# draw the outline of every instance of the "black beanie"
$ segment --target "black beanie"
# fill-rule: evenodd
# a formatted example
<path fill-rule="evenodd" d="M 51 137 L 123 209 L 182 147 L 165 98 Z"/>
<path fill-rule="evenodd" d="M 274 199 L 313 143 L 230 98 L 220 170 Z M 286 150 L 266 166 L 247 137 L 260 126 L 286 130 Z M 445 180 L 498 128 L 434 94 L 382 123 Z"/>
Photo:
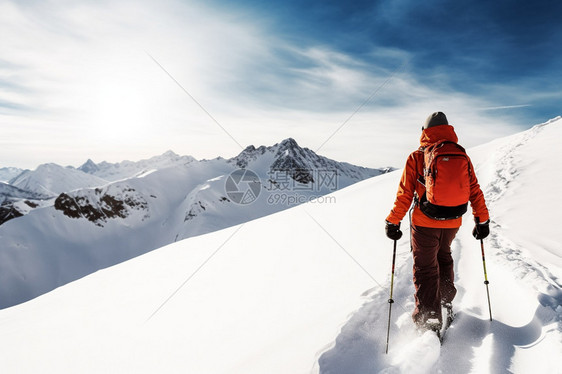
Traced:
<path fill-rule="evenodd" d="M 444 113 L 442 112 L 436 112 L 432 114 L 427 118 L 423 127 L 423 129 L 425 129 L 436 126 L 443 125 L 448 125 L 448 121 Z"/>

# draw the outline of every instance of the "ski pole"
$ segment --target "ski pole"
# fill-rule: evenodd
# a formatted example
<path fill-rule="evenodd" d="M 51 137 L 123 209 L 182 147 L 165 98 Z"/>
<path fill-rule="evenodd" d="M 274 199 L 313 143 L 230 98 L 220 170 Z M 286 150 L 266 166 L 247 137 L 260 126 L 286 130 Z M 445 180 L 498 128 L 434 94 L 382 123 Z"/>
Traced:
<path fill-rule="evenodd" d="M 397 242 L 398 241 L 394 240 L 393 254 L 392 261 L 391 279 L 390 290 L 390 297 L 388 301 L 389 305 L 388 327 L 387 331 L 386 348 L 386 352 L 384 353 L 388 354 L 389 340 L 390 326 L 391 318 L 391 314 L 392 304 L 394 303 L 393 296 L 393 286 L 394 276 L 395 266 L 396 250 Z"/>
<path fill-rule="evenodd" d="M 483 239 L 480 239 L 481 244 L 481 248 L 483 264 L 484 276 L 485 280 L 484 283 L 486 286 L 487 295 L 489 310 L 490 317 L 490 321 L 492 321 L 492 315 L 490 297 L 488 285 L 489 285 L 489 282 L 487 278 L 487 274 L 485 260 L 484 248 Z"/>

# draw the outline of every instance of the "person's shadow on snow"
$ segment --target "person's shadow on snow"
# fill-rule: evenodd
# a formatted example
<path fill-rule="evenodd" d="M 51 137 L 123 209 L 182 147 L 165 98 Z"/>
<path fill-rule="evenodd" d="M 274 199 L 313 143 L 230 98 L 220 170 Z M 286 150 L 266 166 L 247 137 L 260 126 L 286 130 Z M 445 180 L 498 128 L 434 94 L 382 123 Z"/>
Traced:
<path fill-rule="evenodd" d="M 440 362 L 445 365 L 451 362 L 451 369 L 460 374 L 473 372 L 474 348 L 482 345 L 485 338 L 493 338 L 490 348 L 490 373 L 505 373 L 509 371 L 516 347 L 531 346 L 540 342 L 542 327 L 552 321 L 552 309 L 539 305 L 531 321 L 525 325 L 520 327 L 509 326 L 496 320 L 491 321 L 461 312 L 458 315 L 457 325 L 449 331 L 449 346 L 446 341 L 442 348 Z"/>
<path fill-rule="evenodd" d="M 490 373 L 504 373 L 509 371 L 516 347 L 529 346 L 540 343 L 542 328 L 552 322 L 556 315 L 551 305 L 543 297 L 531 321 L 523 327 L 513 327 L 495 320 L 483 319 L 474 315 L 477 311 L 458 312 L 454 323 L 447 333 L 441 352 L 438 366 L 446 372 L 453 372 L 461 374 L 472 372 L 474 363 L 474 348 L 481 346 L 486 338 L 492 338 L 490 360 Z M 384 354 L 385 342 L 385 337 L 379 321 L 369 321 L 369 314 L 373 315 L 373 303 L 368 303 L 344 326 L 333 347 L 322 354 L 318 359 L 319 373 L 324 374 L 374 374 L 383 371 L 387 373 L 399 373 L 398 367 L 394 371 L 388 357 Z M 395 345 L 391 349 L 399 350 L 401 346 Z M 379 336 L 372 336 L 376 330 Z"/>

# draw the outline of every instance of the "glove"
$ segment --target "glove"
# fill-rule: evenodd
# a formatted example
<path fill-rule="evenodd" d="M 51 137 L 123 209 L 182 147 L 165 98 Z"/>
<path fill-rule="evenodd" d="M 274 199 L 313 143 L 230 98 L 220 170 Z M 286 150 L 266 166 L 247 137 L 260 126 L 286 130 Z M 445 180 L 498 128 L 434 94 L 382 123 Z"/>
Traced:
<path fill-rule="evenodd" d="M 402 232 L 400 229 L 400 223 L 397 225 L 387 221 L 386 220 L 386 224 L 385 229 L 387 237 L 393 240 L 399 240 L 402 236 Z"/>
<path fill-rule="evenodd" d="M 489 229 L 489 220 L 486 221 L 482 223 L 476 222 L 475 226 L 473 230 L 472 235 L 478 240 L 480 240 L 486 238 L 489 234 L 490 230 Z"/>

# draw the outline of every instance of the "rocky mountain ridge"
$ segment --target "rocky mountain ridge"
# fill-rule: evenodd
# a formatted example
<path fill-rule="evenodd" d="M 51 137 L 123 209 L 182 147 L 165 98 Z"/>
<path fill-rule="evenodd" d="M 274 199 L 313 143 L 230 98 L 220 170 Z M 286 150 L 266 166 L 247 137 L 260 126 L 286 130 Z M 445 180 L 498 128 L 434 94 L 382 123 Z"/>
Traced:
<path fill-rule="evenodd" d="M 299 187 L 320 196 L 361 180 L 387 172 L 390 168 L 370 169 L 339 162 L 318 155 L 310 149 L 300 147 L 294 139 L 289 138 L 272 146 L 249 146 L 238 155 L 230 159 L 219 158 L 199 161 L 190 156 L 180 156 L 171 151 L 145 160 L 114 163 L 102 162 L 98 164 L 89 159 L 78 168 L 66 167 L 51 163 L 41 165 L 34 171 L 25 170 L 0 189 L 0 224 L 14 218 L 21 217 L 36 208 L 51 206 L 63 212 L 67 217 L 77 219 L 84 218 L 102 227 L 109 218 L 124 218 L 128 216 L 127 209 L 150 209 L 146 203 L 139 204 L 138 201 L 147 201 L 149 196 L 137 197 L 133 200 L 127 200 L 129 188 L 117 182 L 141 177 L 148 173 L 169 168 L 189 169 L 194 167 L 199 170 L 209 168 L 208 173 L 204 173 L 214 186 L 213 193 L 205 191 L 206 199 L 200 199 L 193 197 L 199 194 L 197 189 L 185 192 L 192 200 L 184 216 L 193 221 L 196 212 L 203 213 L 208 205 L 230 201 L 223 185 L 228 174 L 238 168 L 250 170 L 258 175 L 264 188 L 276 190 Z M 196 185 L 205 184 L 206 180 L 202 179 Z M 103 197 L 99 194 L 104 191 Z"/>

